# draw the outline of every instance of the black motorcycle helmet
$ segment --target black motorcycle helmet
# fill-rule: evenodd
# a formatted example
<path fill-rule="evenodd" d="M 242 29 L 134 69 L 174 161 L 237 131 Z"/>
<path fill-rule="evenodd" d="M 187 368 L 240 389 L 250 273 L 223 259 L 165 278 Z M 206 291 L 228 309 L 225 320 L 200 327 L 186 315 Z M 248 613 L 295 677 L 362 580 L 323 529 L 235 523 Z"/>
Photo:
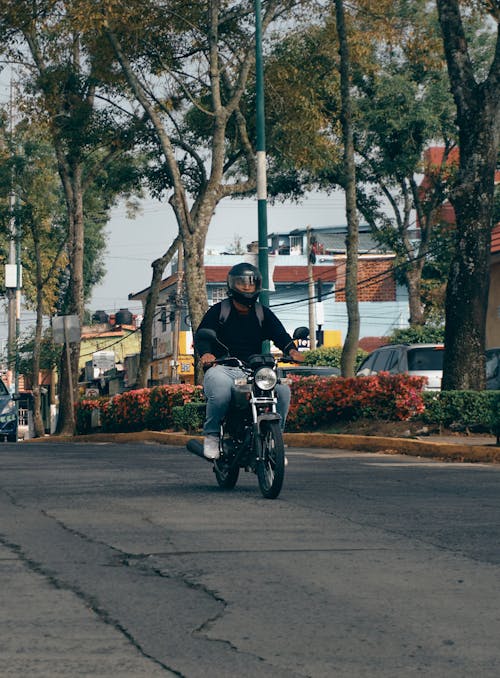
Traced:
<path fill-rule="evenodd" d="M 228 273 L 227 280 L 228 296 L 238 302 L 250 308 L 255 304 L 262 288 L 262 276 L 259 270 L 253 265 L 246 263 L 241 263 L 232 267 Z M 255 291 L 251 292 L 245 292 L 237 289 L 238 284 L 241 285 L 249 282 L 255 283 Z"/>

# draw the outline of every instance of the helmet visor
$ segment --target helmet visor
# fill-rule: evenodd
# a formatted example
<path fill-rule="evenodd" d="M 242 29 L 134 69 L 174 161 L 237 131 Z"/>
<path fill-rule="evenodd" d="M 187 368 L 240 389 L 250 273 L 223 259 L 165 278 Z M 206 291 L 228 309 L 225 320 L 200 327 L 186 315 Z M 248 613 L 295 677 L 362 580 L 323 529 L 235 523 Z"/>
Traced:
<path fill-rule="evenodd" d="M 231 275 L 229 280 L 230 286 L 234 289 L 242 290 L 250 288 L 257 288 L 259 281 L 256 275 L 252 274 L 246 274 L 244 275 L 239 275 L 233 276 Z"/>

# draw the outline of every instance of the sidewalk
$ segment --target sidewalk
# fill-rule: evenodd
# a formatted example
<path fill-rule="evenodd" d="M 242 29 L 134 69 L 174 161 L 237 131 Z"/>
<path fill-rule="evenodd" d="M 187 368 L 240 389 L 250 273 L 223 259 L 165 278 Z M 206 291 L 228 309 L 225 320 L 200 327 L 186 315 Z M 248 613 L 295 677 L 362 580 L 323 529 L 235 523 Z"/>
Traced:
<path fill-rule="evenodd" d="M 416 438 L 403 438 L 357 435 L 312 433 L 284 433 L 285 444 L 291 447 L 334 449 L 343 449 L 393 454 L 397 453 L 456 462 L 469 462 L 500 463 L 500 446 L 496 446 L 496 436 L 428 436 Z M 189 439 L 202 437 L 173 432 L 141 431 L 130 433 L 98 433 L 71 437 L 51 436 L 23 441 L 24 443 L 37 442 L 70 442 L 81 443 L 89 441 L 98 442 L 154 442 L 167 445 L 185 446 Z"/>

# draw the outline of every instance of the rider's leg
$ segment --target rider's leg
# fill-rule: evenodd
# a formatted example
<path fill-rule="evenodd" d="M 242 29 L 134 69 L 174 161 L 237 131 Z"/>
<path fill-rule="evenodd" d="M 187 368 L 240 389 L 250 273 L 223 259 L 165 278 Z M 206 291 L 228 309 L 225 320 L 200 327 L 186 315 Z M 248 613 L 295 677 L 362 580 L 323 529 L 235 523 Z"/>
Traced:
<path fill-rule="evenodd" d="M 289 409 L 291 397 L 290 387 L 286 384 L 277 384 L 275 388 L 277 399 L 277 411 L 281 417 L 280 425 L 282 430 L 284 430 L 286 421 L 287 414 Z"/>
<path fill-rule="evenodd" d="M 235 377 L 240 371 L 233 368 L 220 365 L 215 365 L 206 372 L 204 378 L 204 391 L 207 402 L 206 413 L 206 419 L 204 425 L 203 432 L 205 436 L 213 435 L 218 436 L 220 431 L 220 425 L 228 409 Z"/>

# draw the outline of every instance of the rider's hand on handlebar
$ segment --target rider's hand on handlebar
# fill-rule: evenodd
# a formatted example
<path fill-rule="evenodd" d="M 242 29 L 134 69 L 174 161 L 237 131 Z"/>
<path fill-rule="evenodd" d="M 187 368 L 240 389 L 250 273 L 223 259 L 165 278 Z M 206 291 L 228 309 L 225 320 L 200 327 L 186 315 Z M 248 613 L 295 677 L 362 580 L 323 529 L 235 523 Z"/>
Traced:
<path fill-rule="evenodd" d="M 299 363 L 304 362 L 305 356 L 304 358 L 304 354 L 295 349 L 291 349 L 288 353 L 289 357 L 295 362 Z"/>
<path fill-rule="evenodd" d="M 200 357 L 200 361 L 202 366 L 204 369 L 208 369 L 214 362 L 216 360 L 216 356 L 210 353 L 205 353 Z"/>

